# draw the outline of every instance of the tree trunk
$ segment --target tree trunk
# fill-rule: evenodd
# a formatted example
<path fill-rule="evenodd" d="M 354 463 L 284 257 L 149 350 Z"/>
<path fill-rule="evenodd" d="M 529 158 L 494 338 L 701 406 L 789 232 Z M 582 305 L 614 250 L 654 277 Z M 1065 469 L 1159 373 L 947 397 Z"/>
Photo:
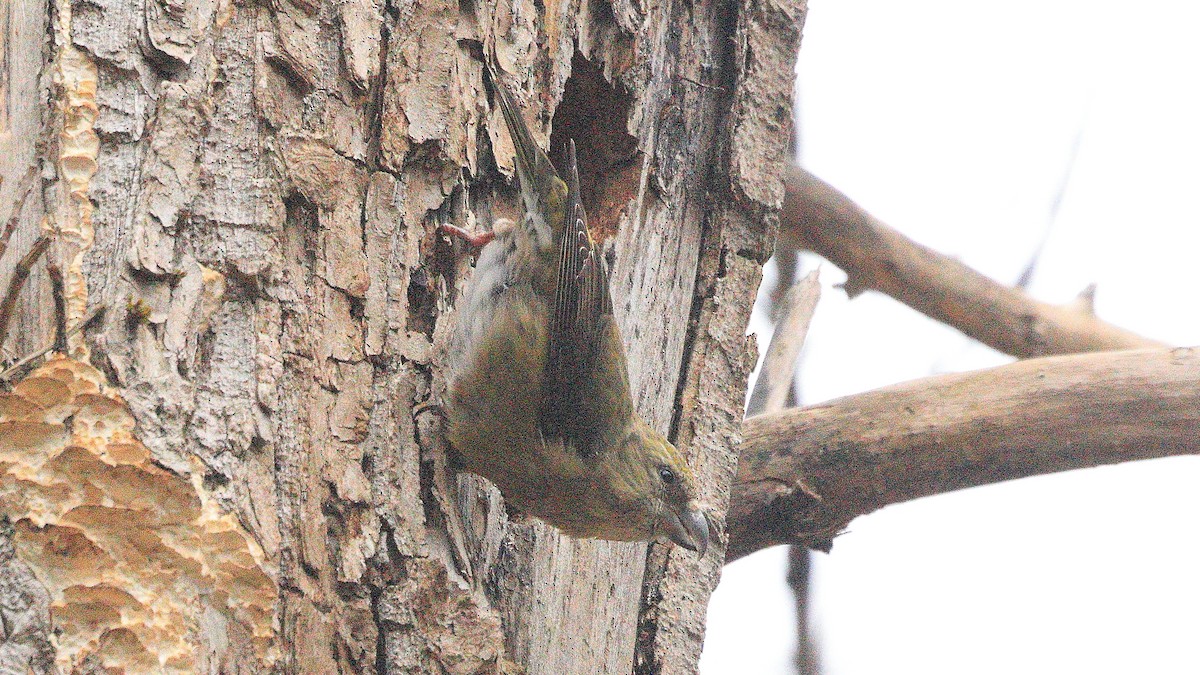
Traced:
<path fill-rule="evenodd" d="M 100 305 L 105 314 L 0 400 L 0 613 L 0 668 L 65 671 L 546 673 L 693 672 L 700 652 L 707 600 L 723 562 L 725 510 L 735 466 L 745 380 L 754 359 L 744 334 L 763 262 L 771 250 L 791 119 L 792 68 L 804 12 L 802 0 L 508 2 L 275 0 L 269 3 L 57 0 L 48 6 L 20 1 L 3 6 L 1 211 L 13 203 L 19 178 L 32 163 L 41 174 L 0 270 L 5 276 L 44 223 L 57 234 L 47 259 L 65 269 L 68 325 Z M 479 228 L 516 209 L 511 146 L 488 96 L 482 60 L 492 52 L 534 128 L 554 148 L 576 138 L 591 222 L 611 240 L 614 305 L 626 340 L 637 405 L 645 417 L 684 446 L 716 516 L 715 550 L 703 559 L 661 546 L 571 540 L 538 522 L 508 518 L 497 491 L 480 478 L 449 474 L 439 411 L 455 298 L 470 269 L 435 229 L 439 221 Z M 54 307 L 40 267 L 27 285 L 5 357 L 18 357 L 50 341 Z"/>

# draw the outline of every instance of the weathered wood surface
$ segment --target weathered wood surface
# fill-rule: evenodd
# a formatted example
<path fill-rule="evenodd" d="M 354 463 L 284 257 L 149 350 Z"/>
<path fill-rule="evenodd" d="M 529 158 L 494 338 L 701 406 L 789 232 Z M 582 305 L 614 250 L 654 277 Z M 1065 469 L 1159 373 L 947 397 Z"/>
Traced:
<path fill-rule="evenodd" d="M 210 0 L 189 3 L 56 1 L 52 26 L 45 6 L 5 5 L 8 28 L 3 199 L 35 156 L 43 179 L 12 246 L 31 243 L 44 212 L 62 232 L 50 254 L 66 271 L 71 320 L 100 303 L 110 308 L 102 323 L 74 339 L 71 354 L 94 363 L 123 398 L 155 463 L 181 476 L 255 538 L 277 589 L 278 670 L 297 673 L 454 672 L 610 673 L 695 671 L 706 605 L 721 565 L 723 534 L 704 561 L 664 547 L 566 540 L 539 523 L 509 522 L 494 490 L 472 477 L 447 480 L 439 413 L 446 340 L 464 264 L 434 230 L 442 220 L 476 228 L 515 210 L 510 147 L 483 85 L 482 53 L 492 48 L 537 132 L 579 141 L 591 219 L 612 236 L 614 299 L 628 345 L 637 404 L 646 417 L 686 445 L 720 522 L 733 476 L 745 379 L 753 360 L 744 334 L 763 262 L 769 253 L 791 118 L 791 80 L 804 9 L 800 0 L 639 3 L 296 1 L 249 4 Z M 264 671 L 269 665 L 246 646 L 245 626 L 217 611 L 195 636 L 209 670 Z M 38 270 L 8 348 L 14 356 L 48 340 L 51 304 Z"/>

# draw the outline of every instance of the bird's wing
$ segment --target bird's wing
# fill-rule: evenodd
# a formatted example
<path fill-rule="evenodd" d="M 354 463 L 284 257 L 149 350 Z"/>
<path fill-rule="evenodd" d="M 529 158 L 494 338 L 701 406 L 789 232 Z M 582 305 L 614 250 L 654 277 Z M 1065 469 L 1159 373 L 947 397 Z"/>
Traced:
<path fill-rule="evenodd" d="M 581 198 L 575 145 L 572 139 L 568 147 L 568 165 L 567 221 L 560 245 L 559 267 L 551 338 L 561 338 L 561 343 L 575 350 L 590 351 L 600 342 L 601 317 L 613 315 L 606 265 L 595 241 L 591 236 Z M 571 354 L 583 358 L 583 353 Z"/>
<path fill-rule="evenodd" d="M 558 272 L 549 339 L 549 350 L 544 383 L 544 404 L 541 417 L 543 433 L 552 438 L 561 438 L 586 457 L 594 455 L 612 442 L 610 435 L 627 420 L 631 406 L 623 347 L 614 321 L 606 265 L 598 245 L 590 234 L 581 198 L 574 140 L 568 146 L 566 222 L 560 243 Z"/>

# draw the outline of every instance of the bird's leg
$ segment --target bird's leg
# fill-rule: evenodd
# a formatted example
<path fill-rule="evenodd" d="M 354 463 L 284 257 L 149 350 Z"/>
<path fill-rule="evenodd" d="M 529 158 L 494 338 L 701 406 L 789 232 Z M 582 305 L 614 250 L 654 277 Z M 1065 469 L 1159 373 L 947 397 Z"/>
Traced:
<path fill-rule="evenodd" d="M 496 235 L 496 231 L 485 231 L 473 233 L 463 228 L 447 223 L 443 223 L 438 226 L 441 231 L 461 239 L 470 245 L 475 248 L 481 248 L 492 241 Z"/>
<path fill-rule="evenodd" d="M 506 234 L 516 226 L 513 220 L 501 217 L 493 221 L 492 230 L 473 233 L 463 228 L 447 223 L 440 224 L 439 229 L 448 234 L 459 238 L 476 248 L 481 248 L 492 241 L 498 236 Z"/>

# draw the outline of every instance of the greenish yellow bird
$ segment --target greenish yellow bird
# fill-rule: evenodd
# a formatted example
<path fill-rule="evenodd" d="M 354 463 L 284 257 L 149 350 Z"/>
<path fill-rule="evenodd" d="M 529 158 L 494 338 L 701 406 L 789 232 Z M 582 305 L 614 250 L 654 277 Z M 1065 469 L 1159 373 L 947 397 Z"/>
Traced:
<path fill-rule="evenodd" d="M 682 454 L 634 411 L 623 344 L 613 313 L 605 262 L 590 234 L 581 200 L 574 142 L 568 144 L 567 182 L 562 179 L 533 137 L 509 93 L 492 70 L 496 97 L 516 151 L 516 171 L 524 207 L 521 223 L 495 223 L 492 231 L 475 237 L 453 226 L 444 229 L 484 245 L 459 305 L 459 324 L 451 354 L 454 362 L 447 407 L 448 437 L 469 470 L 495 482 L 509 503 L 575 537 L 628 541 L 667 539 L 703 555 L 709 540 L 708 514 L 697 504 L 695 480 Z"/>

